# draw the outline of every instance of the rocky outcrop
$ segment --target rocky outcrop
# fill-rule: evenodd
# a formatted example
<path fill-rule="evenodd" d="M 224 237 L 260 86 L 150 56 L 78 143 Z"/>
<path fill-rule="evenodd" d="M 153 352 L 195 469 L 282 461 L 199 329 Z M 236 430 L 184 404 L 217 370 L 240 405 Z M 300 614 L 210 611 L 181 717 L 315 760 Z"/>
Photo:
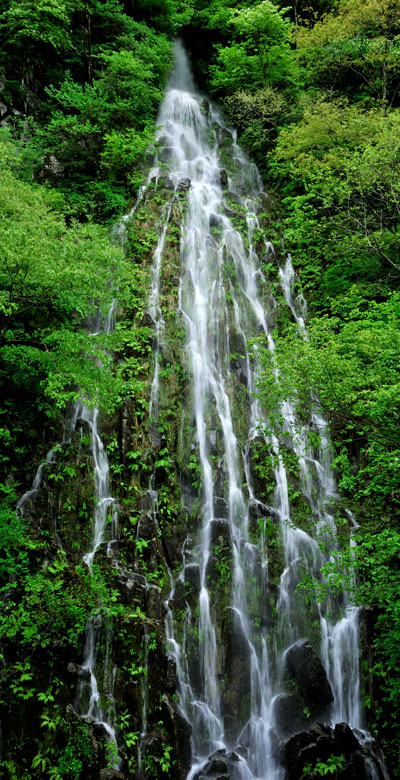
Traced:
<path fill-rule="evenodd" d="M 236 766 L 236 770 L 240 759 L 239 755 L 233 751 L 229 752 L 225 750 L 218 750 L 208 759 L 201 770 L 195 775 L 193 780 L 228 780 L 235 776 L 235 764 Z"/>
<path fill-rule="evenodd" d="M 313 725 L 308 731 L 300 732 L 286 741 L 282 747 L 281 756 L 286 767 L 286 780 L 305 780 L 328 772 L 333 773 L 338 780 L 384 780 L 385 776 L 380 755 L 371 741 L 366 742 L 361 732 L 354 733 L 346 723 L 339 723 L 333 728 L 319 724 Z M 324 766 L 332 768 L 324 773 Z"/>

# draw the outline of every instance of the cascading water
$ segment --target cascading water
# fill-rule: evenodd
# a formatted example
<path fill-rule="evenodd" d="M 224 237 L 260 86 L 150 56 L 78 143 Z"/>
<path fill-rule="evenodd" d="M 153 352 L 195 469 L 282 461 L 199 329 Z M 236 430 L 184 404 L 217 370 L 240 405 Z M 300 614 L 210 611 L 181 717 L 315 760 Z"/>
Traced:
<path fill-rule="evenodd" d="M 186 780 L 208 776 L 201 772 L 212 772 L 211 755 L 223 756 L 231 777 L 237 780 L 280 780 L 285 773 L 277 757 L 277 742 L 286 729 L 279 720 L 288 658 L 301 647 L 301 638 L 311 633 L 326 672 L 327 708 L 332 722 L 345 721 L 358 730 L 362 724 L 360 693 L 357 610 L 347 604 L 346 594 L 306 608 L 297 587 L 305 573 L 319 579 L 321 566 L 329 560 L 330 550 L 338 550 L 334 517 L 329 505 L 338 497 L 331 466 L 329 438 L 325 421 L 314 408 L 308 425 L 298 422 L 295 408 L 287 401 L 281 406 L 281 436 L 268 432 L 268 421 L 255 394 L 259 369 L 256 345 L 251 353 L 248 342 L 262 335 L 274 361 L 273 324 L 277 303 L 271 294 L 263 301 L 265 282 L 261 268 L 262 258 L 274 256 L 273 246 L 264 239 L 257 215 L 263 195 L 259 173 L 238 148 L 235 137 L 208 103 L 196 93 L 184 50 L 178 43 L 175 48 L 175 66 L 159 117 L 160 160 L 167 161 L 169 178 L 176 194 L 186 181 L 187 211 L 182 216 L 179 304 L 186 331 L 186 353 L 193 380 L 192 411 L 194 434 L 192 446 L 198 455 L 202 487 L 201 524 L 196 545 L 184 544 L 181 581 L 197 579 L 198 599 L 196 610 L 187 602 L 183 631 L 174 626 L 172 604 L 176 585 L 174 581 L 166 607 L 166 629 L 169 651 L 176 663 L 182 712 L 192 725 L 193 764 Z M 151 398 L 152 422 L 157 416 L 159 385 L 159 345 L 163 338 L 163 318 L 158 304 L 165 230 L 161 230 L 154 258 L 150 309 L 155 325 L 157 348 Z M 294 275 L 290 257 L 278 273 L 285 301 L 302 335 L 306 339 L 304 298 L 294 294 Z M 295 455 L 298 464 L 300 491 L 309 511 L 305 529 L 292 518 L 289 475 L 286 464 L 288 450 Z M 269 502 L 257 497 L 253 451 L 259 444 L 269 460 L 274 486 Z M 270 528 L 280 528 L 282 567 L 273 608 L 268 539 Z M 222 553 L 225 557 L 225 594 L 229 589 L 229 603 L 217 605 L 216 570 L 221 574 Z M 317 451 L 308 443 L 310 431 L 319 436 Z M 229 179 L 223 169 L 223 157 L 229 147 Z M 161 164 L 151 172 L 156 179 L 165 173 Z M 237 410 L 237 395 L 243 396 L 242 409 Z M 173 195 L 164 224 L 168 222 Z M 329 551 L 323 551 L 322 538 Z M 258 540 L 253 528 L 259 527 Z"/>
<path fill-rule="evenodd" d="M 78 713 L 88 721 L 97 723 L 103 727 L 109 747 L 109 762 L 117 769 L 120 764 L 116 736 L 116 719 L 114 695 L 116 668 L 111 659 L 112 629 L 110 621 L 99 613 L 91 615 L 86 625 L 84 655 L 77 688 L 75 704 Z M 99 410 L 98 406 L 90 407 L 81 400 L 77 400 L 73 406 L 71 413 L 66 419 L 63 440 L 48 451 L 44 461 L 38 467 L 31 489 L 22 496 L 17 505 L 17 511 L 23 515 L 27 505 L 34 504 L 42 485 L 45 467 L 55 462 L 57 452 L 70 444 L 78 423 L 84 424 L 90 431 L 90 449 L 94 464 L 94 503 L 93 536 L 90 550 L 82 557 L 92 574 L 92 566 L 96 553 L 105 540 L 107 523 L 110 519 L 110 530 L 107 548 L 107 555 L 112 555 L 112 546 L 117 537 L 117 522 L 118 518 L 115 500 L 110 494 L 109 479 L 109 463 L 99 430 Z M 114 326 L 116 303 L 114 299 L 103 323 L 99 310 L 94 316 L 88 318 L 87 324 L 90 335 L 94 336 L 101 332 L 109 334 Z M 54 534 L 61 550 L 62 541 L 55 520 Z M 100 662 L 99 649 L 103 649 L 103 656 Z"/>
<path fill-rule="evenodd" d="M 92 614 L 86 626 L 86 637 L 82 669 L 76 695 L 76 709 L 83 718 L 101 725 L 104 729 L 109 748 L 109 761 L 115 769 L 120 765 L 116 735 L 116 720 L 114 691 L 116 668 L 111 660 L 110 653 L 112 638 L 112 627 L 108 617 L 103 618 L 100 613 Z M 107 521 L 110 520 L 111 530 L 107 547 L 107 555 L 112 554 L 112 546 L 117 537 L 117 524 L 118 516 L 114 498 L 110 494 L 108 458 L 101 437 L 98 423 L 99 407 L 90 408 L 85 403 L 78 401 L 76 417 L 85 423 L 91 433 L 91 451 L 94 463 L 94 523 L 91 549 L 82 557 L 91 574 L 95 555 L 105 540 Z M 92 334 L 102 331 L 107 335 L 113 330 L 116 302 L 113 301 L 104 323 L 98 316 Z M 103 643 L 104 657 L 99 665 L 99 651 Z M 105 619 L 106 625 L 102 626 Z"/>

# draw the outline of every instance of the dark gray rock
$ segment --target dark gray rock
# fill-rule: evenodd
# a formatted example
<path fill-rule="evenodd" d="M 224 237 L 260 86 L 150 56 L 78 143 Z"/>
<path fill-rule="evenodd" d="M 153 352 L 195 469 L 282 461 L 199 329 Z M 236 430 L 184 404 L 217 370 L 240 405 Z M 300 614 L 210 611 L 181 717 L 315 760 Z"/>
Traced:
<path fill-rule="evenodd" d="M 209 431 L 208 436 L 208 441 L 210 452 L 210 454 L 215 455 L 218 453 L 217 446 L 217 431 L 214 429 Z"/>
<path fill-rule="evenodd" d="M 75 675 L 87 681 L 90 681 L 90 670 L 76 663 L 70 662 L 67 667 L 67 670 L 69 674 Z"/>
<path fill-rule="evenodd" d="M 131 572 L 126 572 L 117 579 L 117 586 L 123 602 L 128 605 L 138 606 L 140 609 L 144 610 L 145 608 L 147 584 L 144 576 Z"/>
<path fill-rule="evenodd" d="M 229 524 L 228 520 L 224 518 L 215 518 L 211 523 L 211 545 L 215 546 L 216 545 L 225 547 L 230 549 L 231 543 L 231 536 Z"/>
<path fill-rule="evenodd" d="M 243 729 L 249 718 L 251 705 L 250 696 L 251 687 L 250 674 L 250 649 L 247 639 L 243 634 L 242 628 L 239 617 L 235 611 L 229 608 L 224 619 L 222 631 L 223 661 L 223 671 L 224 681 L 222 701 L 221 706 L 224 723 L 226 738 L 233 741 L 238 733 Z"/>
<path fill-rule="evenodd" d="M 167 146 L 160 149 L 159 154 L 158 156 L 161 161 L 165 162 L 169 161 L 172 157 L 174 152 L 173 148 Z M 164 181 L 164 185 L 165 187 L 165 183 Z"/>
<path fill-rule="evenodd" d="M 171 529 L 172 535 L 168 537 L 163 537 L 162 542 L 164 551 L 169 567 L 174 569 L 181 568 L 182 562 L 182 540 L 178 538 L 178 536 L 173 533 L 173 529 Z"/>
<path fill-rule="evenodd" d="M 228 177 L 227 173 L 224 169 L 220 169 L 220 185 L 222 189 L 226 190 L 228 187 Z"/>
<path fill-rule="evenodd" d="M 214 498 L 214 515 L 219 518 L 224 519 L 228 518 L 228 507 L 225 498 L 216 496 Z"/>
<path fill-rule="evenodd" d="M 209 224 L 210 228 L 220 230 L 222 229 L 222 220 L 220 216 L 220 215 L 215 214 L 211 213 L 209 217 Z"/>
<path fill-rule="evenodd" d="M 332 757 L 343 756 L 344 759 L 338 767 L 335 774 L 336 780 L 371 780 L 371 776 L 378 780 L 384 780 L 381 757 L 378 749 L 372 739 L 367 744 L 359 742 L 351 728 L 345 723 L 336 724 L 335 729 L 319 724 L 313 725 L 309 730 L 296 734 L 284 743 L 282 751 L 282 756 L 287 772 L 287 780 L 303 780 L 309 775 L 305 775 L 305 768 L 308 764 L 312 769 L 320 762 L 325 763 Z"/>
<path fill-rule="evenodd" d="M 185 192 L 189 190 L 191 186 L 191 179 L 189 178 L 182 178 L 179 182 L 178 187 L 179 188 L 177 188 L 179 192 Z"/>
<path fill-rule="evenodd" d="M 175 185 L 172 179 L 168 176 L 167 176 L 162 180 L 160 180 L 160 185 L 166 189 L 173 190 L 175 189 Z"/>
<path fill-rule="evenodd" d="M 177 673 L 175 660 L 171 658 L 167 658 L 166 682 L 165 683 L 166 690 L 169 692 L 173 692 L 176 690 L 177 678 Z"/>
<path fill-rule="evenodd" d="M 178 579 L 175 584 L 175 591 L 173 599 L 168 603 L 173 611 L 183 610 L 185 607 L 185 584 L 182 580 Z"/>
<path fill-rule="evenodd" d="M 324 668 L 320 658 L 307 639 L 302 639 L 294 643 L 289 649 L 286 654 L 286 662 L 288 674 L 297 684 L 305 705 L 310 712 L 312 717 L 316 717 L 318 714 L 323 713 L 333 700 L 333 693 Z"/>
<path fill-rule="evenodd" d="M 72 704 L 68 704 L 66 707 L 65 712 L 65 718 L 68 722 L 79 721 L 81 720 L 79 716 L 75 710 Z"/>
<path fill-rule="evenodd" d="M 195 775 L 194 780 L 231 780 L 231 778 L 237 776 L 235 773 L 235 765 L 240 759 L 238 754 L 232 751 L 228 752 L 223 749 L 221 749 L 212 754 L 201 770 Z"/>
<path fill-rule="evenodd" d="M 149 540 L 153 538 L 157 535 L 157 531 L 154 520 L 152 516 L 149 512 L 142 512 L 138 523 L 137 530 L 137 538 Z"/>
<path fill-rule="evenodd" d="M 139 509 L 142 510 L 152 510 L 154 501 L 153 498 L 152 494 L 148 491 L 140 498 L 139 503 Z"/>
<path fill-rule="evenodd" d="M 337 742 L 340 743 L 342 750 L 345 754 L 349 754 L 356 751 L 360 749 L 360 744 L 357 739 L 354 733 L 350 727 L 347 723 L 342 722 L 335 725 L 334 732 L 334 737 Z"/>
<path fill-rule="evenodd" d="M 126 780 L 126 775 L 121 772 L 113 769 L 105 768 L 100 771 L 100 779 L 98 780 Z"/>
<path fill-rule="evenodd" d="M 274 711 L 276 723 L 279 730 L 285 737 L 307 728 L 308 724 L 303 712 L 304 708 L 300 696 L 296 694 L 283 693 L 278 695 L 274 703 Z"/>
<path fill-rule="evenodd" d="M 161 446 L 162 436 L 158 429 L 157 425 L 154 423 L 149 423 L 149 430 L 150 436 L 152 443 L 158 448 L 162 447 Z"/>
<path fill-rule="evenodd" d="M 185 589 L 184 593 L 185 595 L 185 600 L 187 600 L 192 609 L 195 607 L 198 595 L 200 591 L 200 569 L 198 564 L 194 563 L 190 563 L 185 566 L 184 575 L 185 581 L 184 585 Z"/>
<path fill-rule="evenodd" d="M 161 621 L 164 616 L 164 608 L 161 590 L 157 585 L 150 584 L 146 592 L 145 606 L 146 616 L 152 620 Z"/>

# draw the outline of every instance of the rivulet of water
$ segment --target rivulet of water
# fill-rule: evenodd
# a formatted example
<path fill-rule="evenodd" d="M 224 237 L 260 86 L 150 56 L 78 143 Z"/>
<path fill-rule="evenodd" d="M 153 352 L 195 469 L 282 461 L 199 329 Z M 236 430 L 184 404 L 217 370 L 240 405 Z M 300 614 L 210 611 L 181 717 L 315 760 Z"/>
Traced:
<path fill-rule="evenodd" d="M 330 505 L 338 496 L 331 465 L 331 449 L 327 425 L 310 396 L 311 416 L 307 425 L 298 421 L 295 407 L 287 401 L 280 407 L 281 437 L 273 432 L 256 394 L 259 369 L 256 344 L 250 352 L 249 343 L 261 335 L 274 361 L 275 345 L 272 330 L 277 304 L 271 293 L 266 300 L 261 260 L 274 257 L 274 248 L 263 235 L 257 215 L 263 193 L 259 173 L 237 146 L 235 136 L 224 124 L 217 112 L 196 92 L 185 52 L 178 43 L 175 48 L 175 65 L 159 117 L 159 144 L 168 163 L 168 176 L 177 191 L 182 180 L 189 181 L 187 209 L 182 216 L 179 306 L 186 330 L 186 349 L 192 376 L 192 417 L 195 429 L 194 443 L 200 462 L 202 490 L 201 525 L 197 542 L 187 559 L 184 545 L 182 581 L 189 566 L 198 568 L 199 592 L 196 613 L 187 605 L 183 635 L 178 641 L 171 607 L 176 585 L 171 579 L 171 593 L 166 605 L 166 628 L 169 651 L 176 663 L 181 709 L 192 725 L 193 764 L 186 780 L 193 780 L 214 751 L 223 750 L 235 780 L 282 780 L 284 772 L 277 755 L 277 727 L 275 705 L 284 688 L 285 659 L 288 649 L 310 629 L 311 619 L 320 642 L 317 648 L 335 697 L 330 714 L 332 722 L 345 721 L 358 730 L 362 725 L 357 621 L 358 612 L 343 595 L 312 606 L 311 615 L 300 605 L 297 587 L 304 574 L 320 578 L 321 567 L 338 548 L 335 521 Z M 265 607 L 270 581 L 265 528 L 254 540 L 254 515 L 278 528 L 282 547 L 282 568 L 276 593 L 275 619 Z M 218 533 L 230 547 L 230 604 L 214 604 L 211 577 Z M 282 448 L 282 437 L 288 442 L 298 464 L 301 493 L 310 510 L 307 528 L 297 526 L 292 516 L 289 477 Z M 307 338 L 305 300 L 295 293 L 293 269 L 290 256 L 278 272 L 284 299 L 303 337 Z M 273 497 L 268 506 L 258 496 L 253 477 L 252 450 L 260 441 L 270 463 L 274 482 Z M 154 259 L 150 306 L 157 330 L 157 340 L 163 339 L 163 321 L 157 312 L 165 233 L 161 231 Z M 159 380 L 157 357 L 152 388 L 152 409 L 157 407 Z M 225 640 L 229 636 L 232 670 L 227 669 Z M 237 409 L 238 382 L 245 395 L 241 410 Z M 310 431 L 319 436 L 319 448 L 309 446 Z M 229 155 L 229 178 L 222 168 Z M 156 166 L 151 175 L 161 176 L 164 171 Z M 257 606 L 260 618 L 254 619 L 254 602 Z"/>
<path fill-rule="evenodd" d="M 42 487 L 43 474 L 45 466 L 54 462 L 57 450 L 67 446 L 71 441 L 78 422 L 85 423 L 89 430 L 91 439 L 90 448 L 94 464 L 93 474 L 94 484 L 94 504 L 93 533 L 91 547 L 83 558 L 91 573 L 95 555 L 107 538 L 107 554 L 111 554 L 113 542 L 117 539 L 117 524 L 118 516 L 115 500 L 110 493 L 109 478 L 109 461 L 102 441 L 99 423 L 99 408 L 90 406 L 82 400 L 77 400 L 65 421 L 63 440 L 50 449 L 44 461 L 39 465 L 31 488 L 22 496 L 17 505 L 17 512 L 24 514 L 26 507 L 33 503 Z M 88 721 L 102 725 L 110 749 L 110 762 L 115 768 L 119 767 L 120 761 L 117 748 L 114 691 L 116 668 L 111 661 L 112 629 L 111 623 L 106 617 L 105 626 L 101 613 L 90 615 L 86 626 L 84 654 L 77 688 L 75 705 L 80 715 Z M 105 318 L 102 318 L 99 311 L 88 319 L 87 325 L 89 333 L 94 336 L 101 332 L 109 334 L 114 326 L 116 303 L 114 299 Z M 62 540 L 59 534 L 56 519 L 54 532 L 60 548 L 62 549 Z M 103 654 L 100 663 L 100 652 L 102 648 Z"/>
<path fill-rule="evenodd" d="M 76 695 L 76 706 L 80 715 L 90 722 L 95 722 L 103 727 L 109 747 L 109 761 L 116 770 L 120 765 L 116 735 L 116 718 L 114 692 L 116 668 L 111 659 L 112 635 L 112 625 L 107 615 L 103 617 L 99 612 L 90 616 L 86 626 L 86 637 L 82 669 Z M 117 539 L 118 514 L 115 500 L 110 491 L 109 463 L 99 427 L 99 407 L 89 407 L 85 402 L 76 401 L 77 418 L 86 423 L 91 435 L 91 453 L 93 458 L 94 498 L 93 534 L 91 546 L 83 558 L 91 574 L 94 559 L 99 549 L 105 542 L 108 534 L 107 555 L 111 555 L 113 542 Z M 114 327 L 116 304 L 114 299 L 104 322 L 98 317 L 90 329 L 93 334 L 101 331 L 108 335 Z M 100 662 L 100 649 L 104 651 Z"/>

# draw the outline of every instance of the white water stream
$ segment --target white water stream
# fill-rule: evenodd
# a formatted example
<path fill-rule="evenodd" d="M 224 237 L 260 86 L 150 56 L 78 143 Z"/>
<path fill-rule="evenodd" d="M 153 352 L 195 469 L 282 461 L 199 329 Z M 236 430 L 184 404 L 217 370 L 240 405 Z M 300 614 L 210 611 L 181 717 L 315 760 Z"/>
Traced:
<path fill-rule="evenodd" d="M 104 618 L 99 611 L 91 615 L 86 627 L 86 636 L 83 661 L 76 696 L 76 709 L 84 719 L 97 724 L 103 728 L 109 747 L 109 762 L 117 770 L 120 765 L 116 735 L 116 716 L 114 694 L 116 667 L 111 660 L 112 636 L 112 626 L 107 614 Z M 83 558 L 91 574 L 93 562 L 98 551 L 105 542 L 107 527 L 109 525 L 107 549 L 107 556 L 111 556 L 113 543 L 117 538 L 118 514 L 115 500 L 110 491 L 109 462 L 102 440 L 99 425 L 99 410 L 97 406 L 91 408 L 78 400 L 76 417 L 85 423 L 91 434 L 91 453 L 93 458 L 94 502 L 93 533 L 91 547 Z M 98 315 L 92 331 L 93 335 L 101 331 L 108 334 L 114 329 L 116 301 L 113 301 L 104 323 Z M 100 660 L 100 649 L 103 655 Z"/>
<path fill-rule="evenodd" d="M 261 266 L 262 258 L 274 256 L 273 246 L 261 234 L 257 213 L 263 193 L 259 173 L 236 145 L 234 134 L 225 127 L 219 115 L 196 93 L 184 49 L 177 43 L 175 50 L 175 66 L 159 118 L 159 143 L 168 162 L 168 175 L 177 191 L 180 181 L 190 179 L 187 214 L 183 217 L 181 248 L 180 311 L 186 325 L 187 349 L 193 380 L 193 417 L 195 424 L 195 442 L 201 466 L 202 496 L 202 526 L 199 540 L 180 576 L 184 581 L 186 566 L 198 565 L 200 586 L 197 617 L 187 605 L 186 629 L 181 643 L 177 640 L 170 603 L 174 598 L 174 583 L 167 604 L 166 628 L 170 655 L 175 659 L 180 689 L 180 707 L 192 725 L 193 766 L 186 780 L 194 779 L 214 751 L 226 750 L 234 780 L 281 780 L 284 772 L 276 756 L 277 738 L 275 704 L 284 687 L 283 676 L 287 650 L 310 629 L 296 589 L 304 573 L 320 578 L 320 569 L 337 547 L 335 523 L 329 504 L 338 497 L 331 466 L 330 445 L 326 422 L 315 408 L 308 425 L 299 424 L 294 407 L 287 401 L 281 406 L 282 434 L 297 457 L 302 494 L 310 509 L 307 531 L 292 521 L 288 477 L 282 453 L 281 437 L 265 432 L 267 420 L 254 393 L 257 385 L 257 347 L 252 357 L 248 348 L 249 340 L 263 334 L 273 359 L 275 347 L 270 325 L 277 303 L 269 295 L 269 313 L 261 294 L 264 281 Z M 343 597 L 313 604 L 314 634 L 320 637 L 318 651 L 334 693 L 331 722 L 345 721 L 358 730 L 362 725 L 360 694 L 357 612 Z M 235 712 L 230 725 L 225 698 L 220 642 L 221 621 L 211 595 L 209 577 L 214 531 L 222 525 L 230 541 L 232 586 L 230 609 L 234 642 L 246 661 L 249 702 L 245 721 Z M 252 621 L 250 604 L 256 587 L 266 596 L 269 564 L 265 536 L 262 532 L 256 545 L 248 529 L 252 512 L 269 516 L 280 529 L 284 560 L 277 597 L 278 629 Z M 273 506 L 264 506 L 252 486 L 251 447 L 261 438 L 271 458 L 275 486 Z M 284 297 L 303 337 L 307 338 L 305 322 L 306 310 L 304 298 L 294 293 L 294 274 L 290 256 L 278 273 Z M 151 308 L 158 338 L 163 338 L 163 324 L 158 305 L 165 229 L 161 231 L 154 258 Z M 240 344 L 240 374 L 247 391 L 240 421 L 232 399 L 238 370 L 232 368 L 232 354 Z M 151 400 L 153 414 L 157 409 L 159 377 L 157 354 Z M 198 636 L 196 672 L 190 661 L 193 628 Z M 231 177 L 226 181 L 221 160 L 229 147 Z M 309 432 L 320 435 L 318 450 L 309 445 Z M 225 506 L 222 519 L 215 511 Z M 322 552 L 321 537 L 325 540 L 327 551 Z M 217 467 L 215 452 L 216 438 L 218 442 Z M 248 430 L 243 443 L 243 424 Z"/>

